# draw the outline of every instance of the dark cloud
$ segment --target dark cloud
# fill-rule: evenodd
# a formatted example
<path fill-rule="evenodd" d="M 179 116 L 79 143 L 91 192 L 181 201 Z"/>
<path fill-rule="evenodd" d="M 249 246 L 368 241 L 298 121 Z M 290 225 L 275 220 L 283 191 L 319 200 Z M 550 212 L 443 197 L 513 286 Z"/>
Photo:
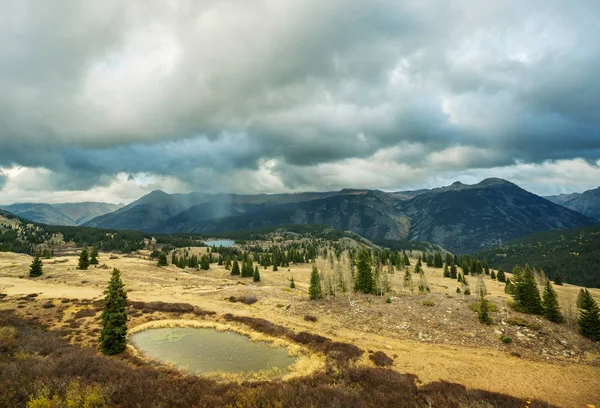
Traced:
<path fill-rule="evenodd" d="M 91 4 L 64 0 L 49 5 L 11 0 L 0 5 L 0 167 L 43 167 L 54 174 L 44 181 L 53 189 L 78 190 L 111 184 L 118 173 L 172 176 L 196 188 L 219 190 L 247 185 L 262 189 L 333 189 L 354 181 L 373 187 L 393 186 L 394 180 L 375 171 L 381 162 L 396 169 L 395 177 L 407 183 L 431 181 L 444 171 L 485 173 L 480 170 L 583 158 L 593 167 L 600 156 L 600 86 L 596 78 L 600 63 L 600 2 L 588 0 L 570 4 L 555 0 L 484 2 L 463 0 L 442 4 L 436 1 L 279 1 L 271 0 L 203 2 L 183 1 L 172 7 L 162 2 L 112 1 Z M 222 181 L 221 185 L 204 179 L 203 174 Z M 333 173 L 342 171 L 351 173 L 348 178 Z"/>

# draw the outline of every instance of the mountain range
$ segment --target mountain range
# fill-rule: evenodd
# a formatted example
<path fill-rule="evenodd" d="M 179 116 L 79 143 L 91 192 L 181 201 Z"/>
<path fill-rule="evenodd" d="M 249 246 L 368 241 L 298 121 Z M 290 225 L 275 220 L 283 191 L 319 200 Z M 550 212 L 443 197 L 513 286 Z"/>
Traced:
<path fill-rule="evenodd" d="M 79 203 L 66 203 L 56 204 L 34 203 L 19 203 L 0 207 L 1 208 L 13 214 L 32 221 L 49 225 L 78 226 L 99 216 L 115 211 L 122 207 L 122 204 L 115 204 L 99 202 L 83 202 Z"/>
<path fill-rule="evenodd" d="M 579 212 L 587 216 L 600 221 L 600 186 L 599 188 L 588 190 L 582 193 L 563 194 L 544 197 L 553 202 Z"/>
<path fill-rule="evenodd" d="M 203 234 L 293 224 L 326 224 L 338 229 L 351 231 L 370 239 L 383 239 L 425 241 L 436 243 L 453 252 L 462 253 L 502 244 L 533 232 L 562 228 L 574 228 L 599 223 L 595 219 L 531 193 L 506 180 L 491 178 L 471 186 L 457 182 L 449 186 L 430 190 L 391 192 L 348 189 L 330 192 L 313 192 L 293 194 L 253 195 L 192 193 L 188 194 L 170 194 L 160 191 L 154 191 L 136 201 L 113 212 L 102 215 L 82 224 L 90 227 L 139 230 L 154 233 L 184 233 Z"/>

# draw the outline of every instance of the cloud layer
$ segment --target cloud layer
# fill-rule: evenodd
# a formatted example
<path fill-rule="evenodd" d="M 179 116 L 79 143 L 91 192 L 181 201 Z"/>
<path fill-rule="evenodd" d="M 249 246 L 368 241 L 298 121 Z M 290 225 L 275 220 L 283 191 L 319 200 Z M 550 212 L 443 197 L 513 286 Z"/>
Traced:
<path fill-rule="evenodd" d="M 90 199 L 93 193 L 127 200 L 118 187 L 132 182 L 142 190 L 154 187 L 183 190 L 266 192 L 362 187 L 390 189 L 425 186 L 462 177 L 478 179 L 488 175 L 510 178 L 542 194 L 596 187 L 598 182 L 583 183 L 569 176 L 569 168 L 585 169 L 586 174 L 600 174 L 600 85 L 596 78 L 600 65 L 600 4 L 596 1 L 508 1 L 496 3 L 461 0 L 445 4 L 434 1 L 325 1 L 301 0 L 204 1 L 54 2 L 5 0 L 0 5 L 0 183 L 2 201 L 26 199 L 29 188 L 45 191 L 50 201 L 71 191 Z M 39 174 L 25 183 L 24 174 Z"/>

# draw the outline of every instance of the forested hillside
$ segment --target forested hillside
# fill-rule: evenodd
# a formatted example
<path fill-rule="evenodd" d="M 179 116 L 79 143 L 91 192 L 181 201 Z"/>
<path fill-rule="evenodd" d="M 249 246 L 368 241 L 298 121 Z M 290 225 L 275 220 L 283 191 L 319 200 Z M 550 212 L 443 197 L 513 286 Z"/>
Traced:
<path fill-rule="evenodd" d="M 488 249 L 475 253 L 474 256 L 480 259 L 486 258 L 491 266 L 495 268 L 502 267 L 506 270 L 511 270 L 515 264 L 523 265 L 528 263 L 533 267 L 543 269 L 547 276 L 552 278 L 559 272 L 564 282 L 590 287 L 600 287 L 600 225 L 567 230 L 555 230 L 536 233 L 513 241 L 505 245 Z"/>

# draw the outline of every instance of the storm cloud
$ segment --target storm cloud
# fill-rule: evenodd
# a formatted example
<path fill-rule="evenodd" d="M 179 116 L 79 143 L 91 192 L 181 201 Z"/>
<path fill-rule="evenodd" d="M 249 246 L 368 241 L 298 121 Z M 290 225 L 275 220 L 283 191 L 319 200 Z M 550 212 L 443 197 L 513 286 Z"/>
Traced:
<path fill-rule="evenodd" d="M 427 187 L 461 178 L 467 181 L 488 176 L 507 177 L 539 193 L 556 193 L 596 187 L 600 178 L 600 85 L 596 77 L 600 69 L 600 4 L 596 1 L 507 1 L 495 3 L 461 0 L 452 2 L 379 0 L 333 1 L 294 0 L 210 1 L 57 2 L 2 0 L 0 6 L 0 189 L 6 202 L 28 197 L 30 189 L 44 190 L 49 201 L 70 191 L 89 199 L 92 193 L 111 191 L 110 198 L 128 200 L 120 188 L 131 181 L 149 188 L 222 192 L 271 192 L 361 187 L 391 189 Z M 589 182 L 570 176 L 569 167 L 589 175 Z"/>

